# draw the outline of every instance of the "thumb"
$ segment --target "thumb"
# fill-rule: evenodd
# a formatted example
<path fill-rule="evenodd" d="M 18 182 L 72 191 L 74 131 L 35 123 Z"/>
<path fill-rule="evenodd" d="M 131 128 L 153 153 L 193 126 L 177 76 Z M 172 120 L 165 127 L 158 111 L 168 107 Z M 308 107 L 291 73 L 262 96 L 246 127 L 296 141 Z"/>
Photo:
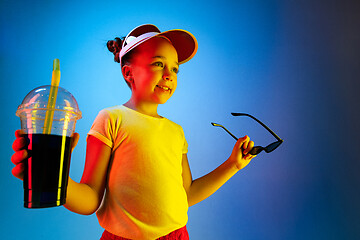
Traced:
<path fill-rule="evenodd" d="M 250 140 L 248 136 L 246 135 L 243 137 L 238 139 L 237 143 L 236 144 L 237 146 L 235 147 L 240 148 Z"/>
<path fill-rule="evenodd" d="M 72 142 L 71 151 L 73 151 L 77 144 L 79 140 L 79 136 L 80 137 L 78 133 L 74 132 L 71 137 L 72 137 Z"/>

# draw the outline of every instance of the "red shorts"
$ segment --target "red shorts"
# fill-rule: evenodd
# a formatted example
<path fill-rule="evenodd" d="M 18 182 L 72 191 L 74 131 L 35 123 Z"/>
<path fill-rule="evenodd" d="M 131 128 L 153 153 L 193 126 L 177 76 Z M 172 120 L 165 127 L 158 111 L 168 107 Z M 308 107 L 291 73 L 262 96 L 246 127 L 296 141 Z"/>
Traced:
<path fill-rule="evenodd" d="M 186 226 L 172 232 L 165 236 L 163 236 L 157 239 L 158 240 L 189 240 L 189 237 Z M 130 239 L 129 239 L 117 236 L 105 230 L 103 233 L 101 238 L 99 239 L 102 240 L 132 240 Z"/>

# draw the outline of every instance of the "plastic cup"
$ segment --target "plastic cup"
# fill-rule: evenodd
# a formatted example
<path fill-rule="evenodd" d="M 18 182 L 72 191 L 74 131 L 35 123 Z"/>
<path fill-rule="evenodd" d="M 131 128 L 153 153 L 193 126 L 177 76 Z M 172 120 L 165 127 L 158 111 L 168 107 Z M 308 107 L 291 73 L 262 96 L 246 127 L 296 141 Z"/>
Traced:
<path fill-rule="evenodd" d="M 81 118 L 81 113 L 75 99 L 72 94 L 63 88 L 47 85 L 36 88 L 29 92 L 17 109 L 16 114 L 21 119 L 21 127 L 28 141 L 28 147 L 29 157 L 25 163 L 24 179 L 23 183 L 24 189 L 24 207 L 29 208 L 40 208 L 53 207 L 63 205 L 66 201 L 66 191 L 70 166 L 72 135 L 75 130 L 76 121 Z M 49 97 L 54 88 L 57 90 L 56 103 L 51 106 L 48 105 Z M 52 119 L 51 127 L 45 123 L 45 118 L 47 120 L 50 112 Z"/>

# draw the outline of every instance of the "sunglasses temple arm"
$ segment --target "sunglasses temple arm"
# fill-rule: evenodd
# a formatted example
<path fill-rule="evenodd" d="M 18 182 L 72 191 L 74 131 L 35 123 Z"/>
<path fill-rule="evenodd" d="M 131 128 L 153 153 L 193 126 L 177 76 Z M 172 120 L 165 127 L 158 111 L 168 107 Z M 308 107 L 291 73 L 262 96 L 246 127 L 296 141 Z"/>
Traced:
<path fill-rule="evenodd" d="M 244 116 L 244 115 L 249 117 L 255 120 L 256 121 L 272 134 L 277 140 L 282 141 L 284 141 L 279 137 L 269 128 L 263 123 L 259 120 L 253 116 L 249 114 L 243 113 L 230 113 L 234 116 Z"/>
<path fill-rule="evenodd" d="M 261 152 L 263 148 L 260 146 L 255 146 L 249 153 L 252 155 L 256 155 L 260 153 Z M 216 124 L 212 123 L 213 126 L 221 127 L 222 128 L 237 141 L 239 139 L 236 137 L 229 131 L 223 126 L 219 124 Z M 262 148 L 261 149 L 258 153 L 258 148 Z"/>
<path fill-rule="evenodd" d="M 229 131 L 224 127 L 222 128 L 228 133 L 237 141 L 239 139 L 236 137 Z"/>
<path fill-rule="evenodd" d="M 213 126 L 221 127 L 222 128 L 230 135 L 237 141 L 239 139 L 236 137 L 229 131 L 223 126 L 219 124 L 216 124 L 212 123 Z"/>

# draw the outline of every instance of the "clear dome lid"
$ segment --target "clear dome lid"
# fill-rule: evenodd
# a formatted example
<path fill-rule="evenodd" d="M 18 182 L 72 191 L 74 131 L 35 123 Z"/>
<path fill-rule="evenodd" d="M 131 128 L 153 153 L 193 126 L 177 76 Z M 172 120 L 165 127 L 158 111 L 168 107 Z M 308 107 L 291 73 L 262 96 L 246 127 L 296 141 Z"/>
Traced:
<path fill-rule="evenodd" d="M 36 88 L 29 92 L 18 107 L 16 112 L 16 116 L 20 117 L 25 117 L 29 111 L 33 111 L 40 110 L 45 111 L 49 110 L 66 112 L 73 120 L 77 120 L 81 118 L 82 114 L 79 109 L 77 101 L 71 93 L 65 89 L 60 87 L 55 87 L 50 85 L 41 86 Z M 56 101 L 54 106 L 50 106 L 48 105 L 50 93 L 51 88 L 57 92 L 56 97 Z M 54 94 L 52 94 L 52 98 L 54 98 Z"/>

